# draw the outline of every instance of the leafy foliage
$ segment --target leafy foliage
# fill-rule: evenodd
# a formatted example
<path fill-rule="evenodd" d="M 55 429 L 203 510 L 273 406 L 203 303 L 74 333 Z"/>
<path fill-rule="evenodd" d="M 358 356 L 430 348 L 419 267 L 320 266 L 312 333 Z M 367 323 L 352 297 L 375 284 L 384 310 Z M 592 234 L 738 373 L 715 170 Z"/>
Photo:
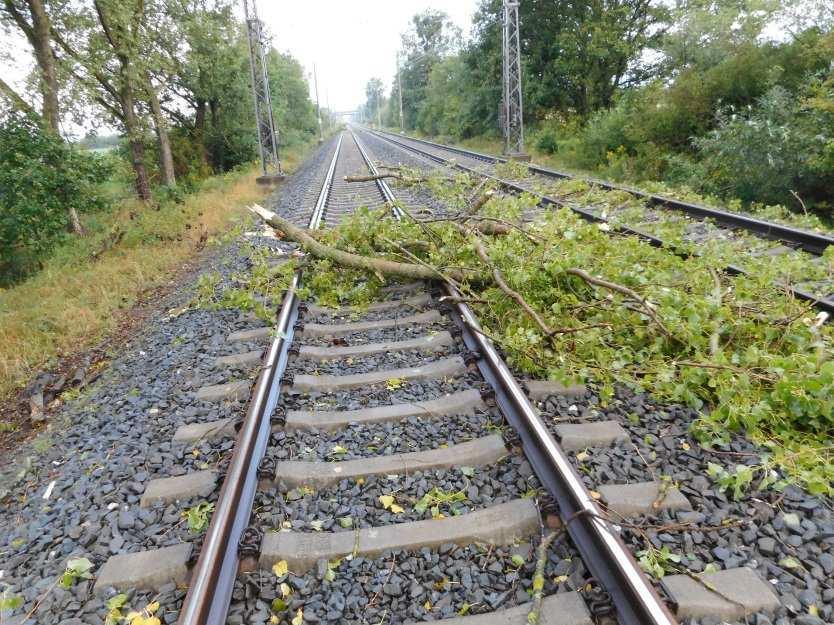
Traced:
<path fill-rule="evenodd" d="M 727 440 L 728 432 L 746 432 L 769 449 L 773 465 L 784 469 L 814 492 L 830 492 L 834 463 L 824 440 L 834 427 L 834 404 L 829 400 L 834 382 L 834 362 L 831 358 L 832 331 L 804 304 L 773 286 L 795 278 L 814 279 L 832 275 L 834 265 L 813 263 L 801 255 L 749 258 L 750 275 L 732 277 L 722 274 L 729 261 L 738 261 L 739 250 L 753 250 L 762 240 L 714 241 L 699 246 L 699 254 L 683 258 L 630 237 L 614 237 L 565 209 L 546 213 L 527 229 L 533 239 L 518 231 L 489 240 L 489 255 L 508 283 L 558 332 L 550 338 L 491 282 L 473 248 L 456 229 L 443 222 L 431 223 L 432 237 L 411 220 L 400 223 L 372 212 L 361 212 L 336 229 L 320 234 L 328 244 L 360 254 L 400 258 L 400 247 L 415 241 L 433 241 L 416 252 L 422 261 L 436 267 L 480 267 L 463 286 L 489 335 L 495 338 L 516 370 L 566 383 L 587 381 L 598 385 L 603 402 L 613 399 L 615 385 L 622 384 L 652 393 L 664 401 L 685 404 L 703 413 L 694 431 L 704 444 Z M 629 221 L 645 207 L 628 194 L 601 191 L 585 184 L 585 200 L 618 208 L 612 219 Z M 350 293 L 335 293 L 344 278 L 344 269 L 318 260 L 312 290 L 323 298 L 350 304 Z M 665 335 L 645 310 L 623 295 L 595 287 L 567 272 L 577 267 L 603 279 L 628 287 L 645 299 L 670 333 Z M 532 196 L 495 197 L 484 207 L 484 215 L 511 220 L 536 203 Z M 459 179 L 436 184 L 453 207 L 475 183 Z M 663 225 L 662 236 L 686 249 L 682 234 L 686 224 Z M 553 195 L 584 189 L 577 181 L 554 183 Z M 365 276 L 367 285 L 381 283 L 376 275 Z"/>
<path fill-rule="evenodd" d="M 11 113 L 0 120 L 0 283 L 19 278 L 33 270 L 52 247 L 68 230 L 68 210 L 73 207 L 78 213 L 102 209 L 108 204 L 100 188 L 100 182 L 109 175 L 108 167 L 102 159 L 82 153 L 62 141 L 59 137 L 44 129 L 38 119 L 18 113 Z"/>

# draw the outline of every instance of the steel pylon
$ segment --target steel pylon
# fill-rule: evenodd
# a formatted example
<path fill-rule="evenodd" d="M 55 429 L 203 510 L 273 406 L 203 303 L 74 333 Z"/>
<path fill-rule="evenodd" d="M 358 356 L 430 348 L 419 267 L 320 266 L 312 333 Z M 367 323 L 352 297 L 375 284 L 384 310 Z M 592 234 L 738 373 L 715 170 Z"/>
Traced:
<path fill-rule="evenodd" d="M 250 0 L 243 0 L 248 38 L 252 88 L 257 131 L 262 167 L 262 178 L 265 182 L 270 177 L 283 176 L 278 149 L 278 137 L 272 109 L 266 55 L 270 45 L 264 34 L 263 24 L 257 14 L 256 0 L 251 0 L 251 12 L 250 8 Z"/>
<path fill-rule="evenodd" d="M 502 39 L 503 57 L 503 82 L 502 123 L 504 135 L 504 154 L 520 156 L 524 155 L 524 144 L 520 44 L 519 21 L 519 0 L 503 0 L 503 35 Z"/>

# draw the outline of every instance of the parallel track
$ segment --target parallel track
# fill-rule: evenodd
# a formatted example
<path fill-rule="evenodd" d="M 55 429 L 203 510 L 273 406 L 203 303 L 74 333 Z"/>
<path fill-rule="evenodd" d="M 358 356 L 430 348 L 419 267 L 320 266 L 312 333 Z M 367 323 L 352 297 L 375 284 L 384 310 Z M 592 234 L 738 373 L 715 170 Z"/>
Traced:
<path fill-rule="evenodd" d="M 705 224 L 707 235 L 733 238 L 736 231 L 742 231 L 762 238 L 781 242 L 786 247 L 774 250 L 779 253 L 803 251 L 816 257 L 820 256 L 829 245 L 834 245 L 834 237 L 705 206 L 681 201 L 594 179 L 587 179 L 588 183 L 606 190 L 623 191 L 645 201 L 650 210 L 654 207 L 661 213 L 678 213 Z M 495 174 L 494 165 L 508 162 L 504 158 L 381 131 L 370 131 L 374 135 L 400 148 L 445 166 L 451 166 L 468 173 L 490 179 L 511 193 L 533 193 L 543 207 L 566 207 L 588 221 L 607 222 L 605 214 L 591 206 L 581 206 L 563 201 L 537 190 L 527 181 L 520 181 L 503 178 Z M 788 288 L 797 298 L 813 303 L 817 308 L 830 314 L 834 312 L 834 283 L 827 281 L 820 285 L 813 285 L 823 293 L 814 293 L 802 284 L 774 285 L 779 288 Z M 690 253 L 680 251 L 662 239 L 643 230 L 639 226 L 615 225 L 610 232 L 639 237 L 654 246 L 667 248 L 674 253 L 684 256 Z M 552 179 L 572 179 L 573 175 L 529 164 L 529 171 L 535 176 Z M 743 275 L 747 273 L 742 263 L 727 265 L 725 271 L 732 275 Z M 661 220 L 670 218 L 656 213 L 652 218 Z M 710 226 L 714 222 L 718 227 Z"/>

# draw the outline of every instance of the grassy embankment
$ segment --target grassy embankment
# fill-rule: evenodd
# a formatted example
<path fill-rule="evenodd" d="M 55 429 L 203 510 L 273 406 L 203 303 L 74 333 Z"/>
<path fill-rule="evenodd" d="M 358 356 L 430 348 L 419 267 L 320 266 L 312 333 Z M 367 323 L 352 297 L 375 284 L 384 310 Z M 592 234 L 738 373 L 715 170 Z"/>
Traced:
<path fill-rule="evenodd" d="M 116 328 L 120 318 L 119 312 L 130 309 L 146 291 L 167 283 L 176 271 L 194 255 L 203 225 L 210 237 L 229 230 L 244 214 L 245 206 L 263 198 L 264 192 L 255 185 L 255 169 L 208 178 L 181 203 L 165 202 L 158 211 L 144 206 L 132 199 L 124 199 L 109 211 L 84 216 L 88 236 L 69 240 L 58 247 L 39 273 L 14 287 L 0 291 L 0 399 L 7 400 L 28 382 L 36 372 L 55 363 L 56 359 L 93 346 Z M 305 145 L 286 151 L 283 166 L 292 173 L 312 147 Z M 124 232 L 117 244 L 108 248 L 118 230 Z M 0 429 L 15 428 L 0 419 Z"/>

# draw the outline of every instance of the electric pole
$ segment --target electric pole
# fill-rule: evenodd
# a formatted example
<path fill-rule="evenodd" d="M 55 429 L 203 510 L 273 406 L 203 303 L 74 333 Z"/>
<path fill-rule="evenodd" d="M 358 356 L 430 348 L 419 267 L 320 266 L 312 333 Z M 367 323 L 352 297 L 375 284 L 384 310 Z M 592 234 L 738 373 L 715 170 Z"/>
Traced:
<path fill-rule="evenodd" d="M 399 117 L 401 133 L 404 133 L 404 116 L 403 109 L 402 86 L 401 77 L 400 56 L 398 50 L 397 55 L 397 77 L 398 85 L 399 107 Z"/>
<path fill-rule="evenodd" d="M 252 87 L 257 131 L 262 167 L 262 174 L 257 180 L 259 184 L 270 185 L 284 178 L 279 157 L 277 134 L 271 102 L 266 55 L 268 45 L 263 32 L 263 24 L 257 16 L 256 0 L 251 0 L 251 14 L 249 0 L 243 0 L 248 38 Z"/>
<path fill-rule="evenodd" d="M 317 74 L 316 65 L 314 64 L 313 72 L 315 89 L 316 101 L 316 110 L 318 122 L 319 132 L 319 144 L 323 141 L 322 125 L 322 121 L 320 109 L 319 98 L 319 94 L 317 82 Z"/>
<path fill-rule="evenodd" d="M 504 152 L 506 156 L 519 160 L 530 160 L 524 150 L 523 116 L 522 99 L 519 19 L 518 14 L 519 0 L 503 0 L 503 95 L 502 110 L 504 138 Z"/>
<path fill-rule="evenodd" d="M 377 124 L 377 128 L 381 130 L 381 105 L 380 101 L 382 89 L 381 83 L 380 86 L 376 93 Z"/>

